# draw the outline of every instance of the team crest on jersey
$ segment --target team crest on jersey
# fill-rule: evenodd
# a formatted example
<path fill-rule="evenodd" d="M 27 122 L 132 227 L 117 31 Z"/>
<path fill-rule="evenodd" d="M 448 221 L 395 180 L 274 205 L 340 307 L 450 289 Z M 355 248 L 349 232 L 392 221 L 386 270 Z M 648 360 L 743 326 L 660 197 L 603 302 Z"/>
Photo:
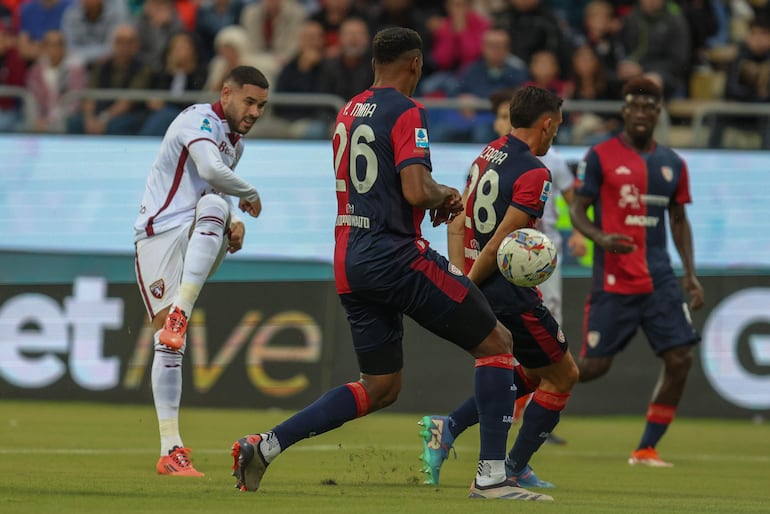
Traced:
<path fill-rule="evenodd" d="M 600 333 L 597 331 L 589 331 L 586 336 L 586 341 L 587 345 L 591 348 L 595 348 L 598 346 L 600 339 Z"/>
<path fill-rule="evenodd" d="M 210 120 L 208 118 L 204 118 L 201 123 L 200 130 L 212 133 L 212 129 Z"/>
<path fill-rule="evenodd" d="M 541 193 L 540 200 L 545 203 L 548 199 L 550 196 L 552 187 L 552 183 L 550 181 L 546 181 L 543 183 L 543 187 Z"/>
<path fill-rule="evenodd" d="M 429 148 L 429 142 L 427 130 L 424 128 L 415 128 L 415 146 L 418 148 Z"/>
<path fill-rule="evenodd" d="M 671 182 L 673 179 L 673 171 L 671 167 L 667 166 L 662 166 L 661 169 L 661 173 L 663 177 L 667 182 Z"/>
<path fill-rule="evenodd" d="M 462 272 L 458 267 L 451 263 L 449 263 L 448 266 L 448 270 L 453 274 L 458 276 L 462 276 Z"/>
<path fill-rule="evenodd" d="M 163 279 L 159 279 L 151 284 L 149 287 L 150 292 L 154 297 L 158 299 L 162 299 L 165 293 L 165 284 Z"/>

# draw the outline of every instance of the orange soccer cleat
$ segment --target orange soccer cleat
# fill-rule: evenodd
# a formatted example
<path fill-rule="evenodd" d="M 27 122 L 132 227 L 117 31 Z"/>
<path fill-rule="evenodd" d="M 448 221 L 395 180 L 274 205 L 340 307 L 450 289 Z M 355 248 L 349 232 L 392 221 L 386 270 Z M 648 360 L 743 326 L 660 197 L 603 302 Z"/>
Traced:
<path fill-rule="evenodd" d="M 164 326 L 159 336 L 159 342 L 173 350 L 180 350 L 185 342 L 185 337 L 188 321 L 186 314 L 178 307 L 174 307 L 174 309 L 167 315 Z"/>
<path fill-rule="evenodd" d="M 190 449 L 176 446 L 169 452 L 169 455 L 160 457 L 156 466 L 157 473 L 163 475 L 201 477 L 205 475 L 194 468 L 189 457 Z"/>
<path fill-rule="evenodd" d="M 655 448 L 651 447 L 640 449 L 638 449 L 632 452 L 631 456 L 629 457 L 628 462 L 631 465 L 642 465 L 652 467 L 672 467 L 673 464 L 662 460 L 659 456 Z"/>

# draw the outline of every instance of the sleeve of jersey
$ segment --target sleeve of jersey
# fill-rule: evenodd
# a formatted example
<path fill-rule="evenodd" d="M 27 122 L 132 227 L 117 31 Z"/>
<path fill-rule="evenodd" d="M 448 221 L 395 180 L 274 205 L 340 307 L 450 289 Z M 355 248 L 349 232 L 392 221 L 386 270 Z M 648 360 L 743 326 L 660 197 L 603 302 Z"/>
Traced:
<path fill-rule="evenodd" d="M 551 189 L 551 174 L 547 168 L 537 168 L 526 172 L 517 179 L 514 184 L 511 205 L 537 218 L 542 217 L 544 205 L 550 195 Z"/>
<path fill-rule="evenodd" d="M 577 176 L 575 184 L 575 193 L 579 195 L 591 198 L 598 198 L 602 182 L 602 169 L 599 157 L 594 149 L 590 149 L 582 161 L 578 164 Z"/>
<path fill-rule="evenodd" d="M 415 105 L 400 115 L 396 121 L 391 131 L 391 140 L 394 152 L 396 168 L 399 173 L 404 167 L 414 164 L 422 164 L 432 171 L 429 146 L 427 117 L 423 108 Z"/>
<path fill-rule="evenodd" d="M 223 162 L 218 148 L 215 142 L 209 139 L 196 139 L 187 144 L 188 151 L 197 168 L 199 175 L 219 192 L 240 198 L 245 198 L 250 201 L 258 200 L 259 196 L 255 188 L 250 184 L 238 176 Z"/>
<path fill-rule="evenodd" d="M 681 172 L 675 193 L 674 194 L 673 201 L 677 204 L 682 205 L 690 203 L 692 201 L 690 192 L 689 181 L 689 174 L 687 165 L 685 161 L 682 161 L 682 165 Z"/>

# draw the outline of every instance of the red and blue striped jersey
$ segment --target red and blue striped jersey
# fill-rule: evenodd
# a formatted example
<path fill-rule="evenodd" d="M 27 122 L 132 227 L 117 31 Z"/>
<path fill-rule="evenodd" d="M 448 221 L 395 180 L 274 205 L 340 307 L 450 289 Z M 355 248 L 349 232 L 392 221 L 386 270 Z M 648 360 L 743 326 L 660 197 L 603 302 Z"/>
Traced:
<path fill-rule="evenodd" d="M 393 88 L 372 87 L 351 99 L 338 113 L 332 140 L 338 209 L 335 230 L 335 277 L 338 293 L 348 293 L 368 280 L 375 281 L 378 274 L 398 260 L 407 265 L 429 245 L 422 237 L 420 226 L 426 210 L 412 207 L 403 196 L 400 175 L 401 170 L 412 164 L 422 164 L 431 170 L 427 117 L 424 106 Z M 356 267 L 355 276 L 351 276 L 352 265 Z M 362 263 L 368 268 L 363 272 Z"/>
<path fill-rule="evenodd" d="M 592 289 L 621 294 L 644 294 L 652 292 L 655 284 L 674 277 L 667 245 L 666 212 L 671 204 L 686 204 L 691 202 L 688 171 L 685 161 L 671 149 L 656 143 L 651 152 L 643 154 L 630 147 L 620 135 L 592 147 L 578 167 L 575 193 L 594 199 L 594 222 L 604 233 L 619 233 L 631 236 L 638 250 L 627 254 L 612 254 L 595 245 Z"/>

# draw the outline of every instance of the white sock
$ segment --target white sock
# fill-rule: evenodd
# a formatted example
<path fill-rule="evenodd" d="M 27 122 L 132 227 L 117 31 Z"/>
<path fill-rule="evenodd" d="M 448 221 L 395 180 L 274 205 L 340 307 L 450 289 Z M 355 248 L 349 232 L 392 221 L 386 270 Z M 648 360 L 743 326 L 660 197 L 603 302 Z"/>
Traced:
<path fill-rule="evenodd" d="M 158 420 L 161 444 L 160 449 L 160 455 L 165 457 L 174 446 L 184 447 L 179 433 L 178 418 L 182 387 L 182 363 L 183 355 L 178 352 L 171 352 L 158 341 L 159 330 L 155 335 L 155 349 L 151 375 L 152 389 L 155 407 Z"/>
<path fill-rule="evenodd" d="M 209 198 L 205 197 L 199 201 L 199 206 L 196 212 L 196 220 L 186 251 L 180 288 L 174 303 L 189 317 L 205 282 L 210 275 L 221 252 L 224 238 L 225 222 L 228 214 L 226 202 L 218 197 Z"/>
<path fill-rule="evenodd" d="M 262 454 L 267 462 L 268 463 L 272 462 L 272 460 L 280 454 L 281 450 L 280 442 L 272 431 L 271 432 L 259 434 L 263 437 L 259 447 Z"/>
<path fill-rule="evenodd" d="M 480 486 L 488 486 L 502 482 L 506 479 L 504 460 L 479 460 L 478 469 L 476 477 L 476 484 Z"/>

